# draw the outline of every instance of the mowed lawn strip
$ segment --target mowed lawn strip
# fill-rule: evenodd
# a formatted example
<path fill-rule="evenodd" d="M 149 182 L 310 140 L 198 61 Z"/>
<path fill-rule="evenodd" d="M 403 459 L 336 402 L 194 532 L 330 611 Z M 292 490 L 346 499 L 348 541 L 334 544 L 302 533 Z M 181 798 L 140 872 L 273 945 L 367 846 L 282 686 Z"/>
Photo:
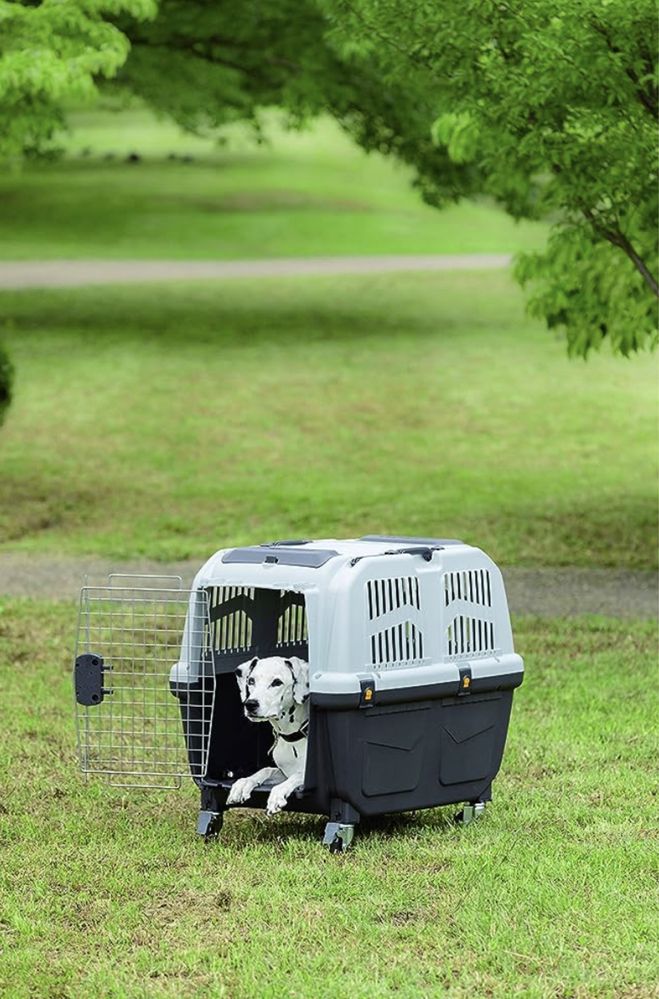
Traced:
<path fill-rule="evenodd" d="M 12 293 L 0 297 L 4 322 L 0 329 L 16 367 L 16 398 L 0 437 L 0 544 L 6 549 L 62 554 L 98 554 L 115 558 L 202 559 L 219 547 L 286 537 L 336 537 L 375 533 L 459 537 L 483 547 L 504 564 L 652 568 L 656 557 L 656 359 L 646 355 L 628 360 L 598 354 L 586 363 L 567 359 L 564 345 L 524 315 L 522 297 L 507 275 L 493 272 L 289 279 Z"/>
<path fill-rule="evenodd" d="M 493 205 L 482 201 L 449 207 L 441 213 L 422 202 L 409 169 L 379 155 L 363 153 L 331 120 L 320 120 L 301 133 L 284 131 L 275 115 L 268 116 L 265 131 L 270 141 L 258 146 L 243 127 L 227 128 L 225 147 L 186 134 L 141 109 L 116 113 L 97 111 L 71 115 L 72 133 L 61 138 L 67 155 L 60 162 L 26 165 L 21 172 L 0 177 L 0 260 L 75 258 L 242 259 L 246 258 L 388 254 L 503 253 L 543 246 L 547 229 L 543 223 L 517 223 Z M 126 162 L 131 153 L 139 160 Z"/>
<path fill-rule="evenodd" d="M 486 818 L 464 830 L 453 826 L 451 807 L 366 823 L 349 855 L 333 857 L 320 847 L 323 819 L 290 815 L 267 821 L 261 812 L 236 811 L 227 818 L 220 841 L 206 845 L 194 836 L 197 796 L 192 785 L 174 793 L 127 793 L 81 782 L 74 761 L 70 675 L 75 607 L 17 600 L 5 603 L 0 614 L 0 682 L 4 704 L 0 778 L 0 897 L 0 992 L 9 999 L 38 994 L 43 997 L 280 997 L 495 996 L 653 997 L 657 976 L 656 833 L 653 765 L 658 747 L 651 733 L 657 707 L 652 681 L 656 644 L 656 627 L 643 621 L 517 619 L 517 647 L 526 658 L 527 676 L 516 697 L 506 755 Z"/>

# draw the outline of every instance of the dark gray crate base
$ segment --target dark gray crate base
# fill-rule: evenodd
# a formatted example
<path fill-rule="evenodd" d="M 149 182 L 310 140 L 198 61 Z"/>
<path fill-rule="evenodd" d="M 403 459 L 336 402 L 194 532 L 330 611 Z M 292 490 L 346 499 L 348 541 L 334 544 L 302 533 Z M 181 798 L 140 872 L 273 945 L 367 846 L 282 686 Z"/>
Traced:
<path fill-rule="evenodd" d="M 338 710 L 311 708 L 311 715 L 305 788 L 290 797 L 286 810 L 331 815 L 333 803 L 341 802 L 362 817 L 489 799 L 491 785 L 501 765 L 512 702 L 512 690 L 492 691 L 487 693 L 409 702 L 366 709 Z M 265 726 L 243 723 L 242 712 L 236 718 L 241 737 L 237 738 L 225 713 L 223 727 L 214 733 L 207 777 L 199 782 L 203 793 L 212 797 L 221 809 L 234 779 L 271 764 L 268 754 L 271 738 L 263 739 Z M 244 807 L 264 808 L 273 783 L 269 782 L 256 789 Z"/>

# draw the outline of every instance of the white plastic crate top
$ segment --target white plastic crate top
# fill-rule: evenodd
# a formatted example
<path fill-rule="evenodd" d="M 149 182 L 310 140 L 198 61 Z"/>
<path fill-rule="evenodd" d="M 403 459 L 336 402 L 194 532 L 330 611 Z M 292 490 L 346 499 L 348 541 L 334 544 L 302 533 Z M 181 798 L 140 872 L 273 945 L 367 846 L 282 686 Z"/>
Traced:
<path fill-rule="evenodd" d="M 458 689 L 461 673 L 468 667 L 475 693 L 482 681 L 500 678 L 504 686 L 518 686 L 524 662 L 514 651 L 507 601 L 501 571 L 482 550 L 455 540 L 369 537 L 353 540 L 326 539 L 304 542 L 278 542 L 268 545 L 220 550 L 206 562 L 195 577 L 180 661 L 172 669 L 171 682 L 193 684 L 204 670 L 202 651 L 188 640 L 190 615 L 205 613 L 206 600 L 194 597 L 208 588 L 223 587 L 263 588 L 303 594 L 306 606 L 310 690 L 312 695 L 356 694 L 360 692 L 360 680 L 375 678 L 377 690 L 439 685 Z M 276 647 L 260 654 L 278 654 Z"/>

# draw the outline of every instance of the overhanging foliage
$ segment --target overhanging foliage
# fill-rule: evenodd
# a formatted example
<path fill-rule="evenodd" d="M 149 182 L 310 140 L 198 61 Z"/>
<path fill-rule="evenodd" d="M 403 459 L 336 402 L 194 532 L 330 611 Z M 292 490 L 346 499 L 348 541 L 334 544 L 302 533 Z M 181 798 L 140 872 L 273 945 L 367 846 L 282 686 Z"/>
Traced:
<path fill-rule="evenodd" d="M 117 73 L 120 84 L 192 130 L 215 129 L 238 119 L 258 123 L 260 108 L 276 105 L 287 110 L 293 123 L 324 110 L 333 114 L 363 147 L 395 155 L 414 166 L 422 196 L 436 206 L 478 194 L 492 197 L 516 218 L 549 218 L 554 225 L 546 251 L 520 257 L 515 275 L 528 288 L 530 312 L 564 331 L 570 352 L 582 356 L 605 343 L 622 355 L 657 345 L 657 63 L 654 43 L 656 10 L 652 0 L 577 0 L 557 8 L 555 0 L 445 0 L 441 4 L 408 0 L 285 0 L 267 6 L 256 0 L 161 0 L 154 21 L 154 0 L 46 0 L 39 4 L 0 1 L 0 154 L 15 156 L 43 148 L 61 122 L 63 102 Z"/>

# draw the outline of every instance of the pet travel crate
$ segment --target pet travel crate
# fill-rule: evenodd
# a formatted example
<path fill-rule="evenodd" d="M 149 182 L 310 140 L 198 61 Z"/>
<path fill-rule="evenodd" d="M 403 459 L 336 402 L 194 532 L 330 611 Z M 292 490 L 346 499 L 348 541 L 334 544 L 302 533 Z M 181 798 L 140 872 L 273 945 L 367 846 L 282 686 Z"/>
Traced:
<path fill-rule="evenodd" d="M 198 832 L 208 838 L 219 833 L 232 781 L 271 764 L 272 729 L 245 719 L 235 675 L 236 667 L 253 656 L 297 656 L 309 662 L 310 708 L 305 786 L 290 797 L 286 810 L 326 814 L 325 841 L 334 852 L 347 848 L 360 817 L 453 804 L 464 805 L 456 818 L 466 823 L 483 811 L 502 760 L 514 690 L 523 680 L 523 661 L 514 649 L 504 585 L 499 569 L 483 551 L 455 540 L 368 536 L 356 540 L 288 541 L 219 551 L 205 563 L 188 592 L 176 581 L 112 577 L 105 587 L 83 587 L 75 675 L 80 763 L 85 774 L 99 774 L 120 785 L 172 786 L 190 773 L 201 792 Z M 271 783 L 256 788 L 249 807 L 265 807 Z"/>

